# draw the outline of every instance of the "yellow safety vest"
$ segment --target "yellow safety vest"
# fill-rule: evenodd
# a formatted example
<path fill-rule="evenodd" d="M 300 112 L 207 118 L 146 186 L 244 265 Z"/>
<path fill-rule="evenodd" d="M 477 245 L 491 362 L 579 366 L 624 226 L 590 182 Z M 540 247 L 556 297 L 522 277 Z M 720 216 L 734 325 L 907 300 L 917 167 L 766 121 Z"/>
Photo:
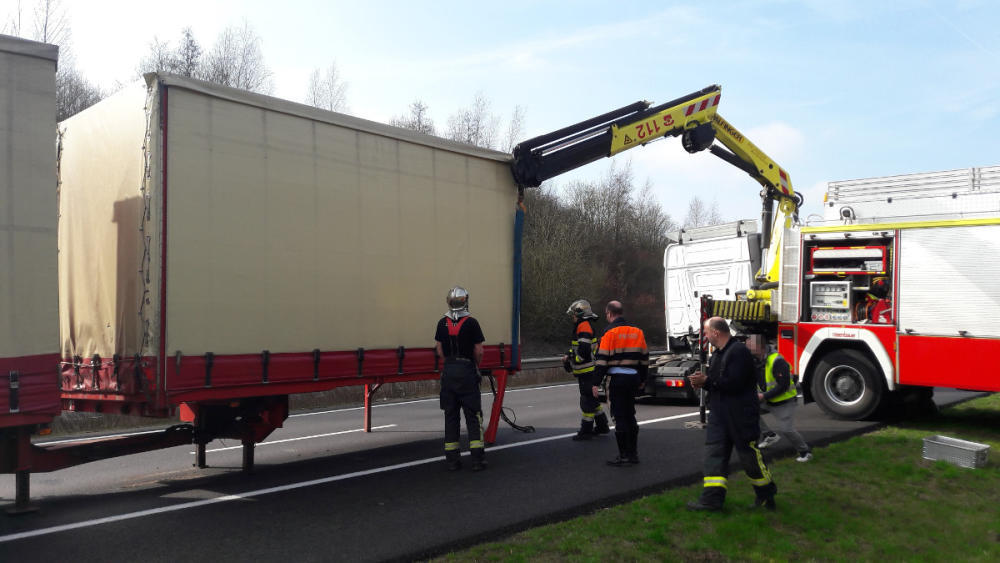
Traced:
<path fill-rule="evenodd" d="M 765 369 L 765 392 L 774 388 L 777 384 L 773 372 L 773 365 L 776 359 L 780 357 L 780 353 L 774 352 L 767 357 Z M 768 403 L 779 403 L 797 396 L 797 390 L 789 373 L 789 387 L 787 391 L 774 398 L 768 399 Z"/>

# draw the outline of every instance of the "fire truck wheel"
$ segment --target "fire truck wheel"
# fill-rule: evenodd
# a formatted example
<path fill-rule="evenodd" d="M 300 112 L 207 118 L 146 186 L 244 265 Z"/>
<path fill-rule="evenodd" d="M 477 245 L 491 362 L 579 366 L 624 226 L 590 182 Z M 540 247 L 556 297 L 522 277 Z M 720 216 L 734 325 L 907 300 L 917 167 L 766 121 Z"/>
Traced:
<path fill-rule="evenodd" d="M 811 387 L 813 397 L 823 411 L 832 417 L 843 420 L 860 420 L 872 416 L 879 407 L 883 393 L 883 386 L 877 369 L 863 353 L 855 350 L 846 349 L 833 351 L 820 358 L 811 376 Z"/>

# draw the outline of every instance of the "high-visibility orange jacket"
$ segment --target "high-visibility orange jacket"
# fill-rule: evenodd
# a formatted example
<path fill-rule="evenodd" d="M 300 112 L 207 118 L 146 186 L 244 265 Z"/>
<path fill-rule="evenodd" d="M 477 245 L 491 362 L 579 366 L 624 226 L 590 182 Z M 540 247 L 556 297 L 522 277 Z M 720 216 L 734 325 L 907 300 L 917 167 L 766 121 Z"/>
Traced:
<path fill-rule="evenodd" d="M 641 380 L 645 380 L 648 372 L 649 356 L 647 344 L 642 330 L 628 323 L 623 317 L 619 317 L 608 326 L 601 339 L 595 359 L 597 381 L 603 380 L 610 368 L 618 367 L 635 369 Z"/>

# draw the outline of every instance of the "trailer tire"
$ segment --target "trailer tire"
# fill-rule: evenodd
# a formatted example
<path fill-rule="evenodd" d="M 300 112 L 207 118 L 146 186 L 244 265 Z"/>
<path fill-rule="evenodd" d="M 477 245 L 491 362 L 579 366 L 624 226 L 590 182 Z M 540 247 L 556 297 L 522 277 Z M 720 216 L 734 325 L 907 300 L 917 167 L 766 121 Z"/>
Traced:
<path fill-rule="evenodd" d="M 813 398 L 824 412 L 834 418 L 842 420 L 861 420 L 871 417 L 879 407 L 885 392 L 878 370 L 862 352 L 850 349 L 834 350 L 820 358 L 812 374 L 811 387 Z"/>

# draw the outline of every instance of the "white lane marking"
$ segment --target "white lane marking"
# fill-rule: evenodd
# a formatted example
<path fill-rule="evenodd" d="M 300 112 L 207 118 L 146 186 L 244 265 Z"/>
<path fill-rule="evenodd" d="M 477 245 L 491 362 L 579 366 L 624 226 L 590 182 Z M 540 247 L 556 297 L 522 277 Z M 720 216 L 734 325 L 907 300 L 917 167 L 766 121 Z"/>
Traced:
<path fill-rule="evenodd" d="M 333 436 L 351 433 L 363 432 L 364 428 L 348 430 L 322 434 L 316 435 L 298 437 L 271 441 L 267 441 L 256 444 L 257 447 L 295 441 Z M 226 447 L 206 450 L 207 453 L 239 449 L 243 449 L 242 445 L 238 446 Z M 377 430 L 398 426 L 395 424 L 389 424 L 380 426 L 372 427 L 372 430 Z M 197 452 L 193 451 L 189 453 L 193 455 Z"/>
<path fill-rule="evenodd" d="M 78 522 L 0 536 L 0 543 L 8 542 L 121 521 L 184 510 L 220 503 L 238 500 L 246 500 L 256 497 L 340 481 L 427 464 L 444 460 L 444 455 L 423 459 L 317 479 L 207 499 L 187 502 L 169 506 L 138 511 Z M 569 433 L 487 448 L 493 451 L 536 444 L 569 437 L 576 433 Z M 699 414 L 695 412 L 638 422 L 639 426 L 693 416 Z M 468 455 L 467 451 L 462 455 Z"/>
<path fill-rule="evenodd" d="M 333 413 L 363 410 L 363 406 L 358 407 L 351 407 L 321 411 L 292 414 L 289 418 L 309 416 Z M 372 405 L 372 408 L 379 408 L 390 407 L 427 402 L 438 401 L 438 397 L 399 402 Z M 533 391 L 558 388 L 572 386 L 577 386 L 577 384 L 564 384 L 535 387 L 530 387 L 513 389 L 509 389 L 504 393 L 509 393 Z M 492 391 L 488 392 L 482 392 L 481 395 L 492 395 Z"/>

